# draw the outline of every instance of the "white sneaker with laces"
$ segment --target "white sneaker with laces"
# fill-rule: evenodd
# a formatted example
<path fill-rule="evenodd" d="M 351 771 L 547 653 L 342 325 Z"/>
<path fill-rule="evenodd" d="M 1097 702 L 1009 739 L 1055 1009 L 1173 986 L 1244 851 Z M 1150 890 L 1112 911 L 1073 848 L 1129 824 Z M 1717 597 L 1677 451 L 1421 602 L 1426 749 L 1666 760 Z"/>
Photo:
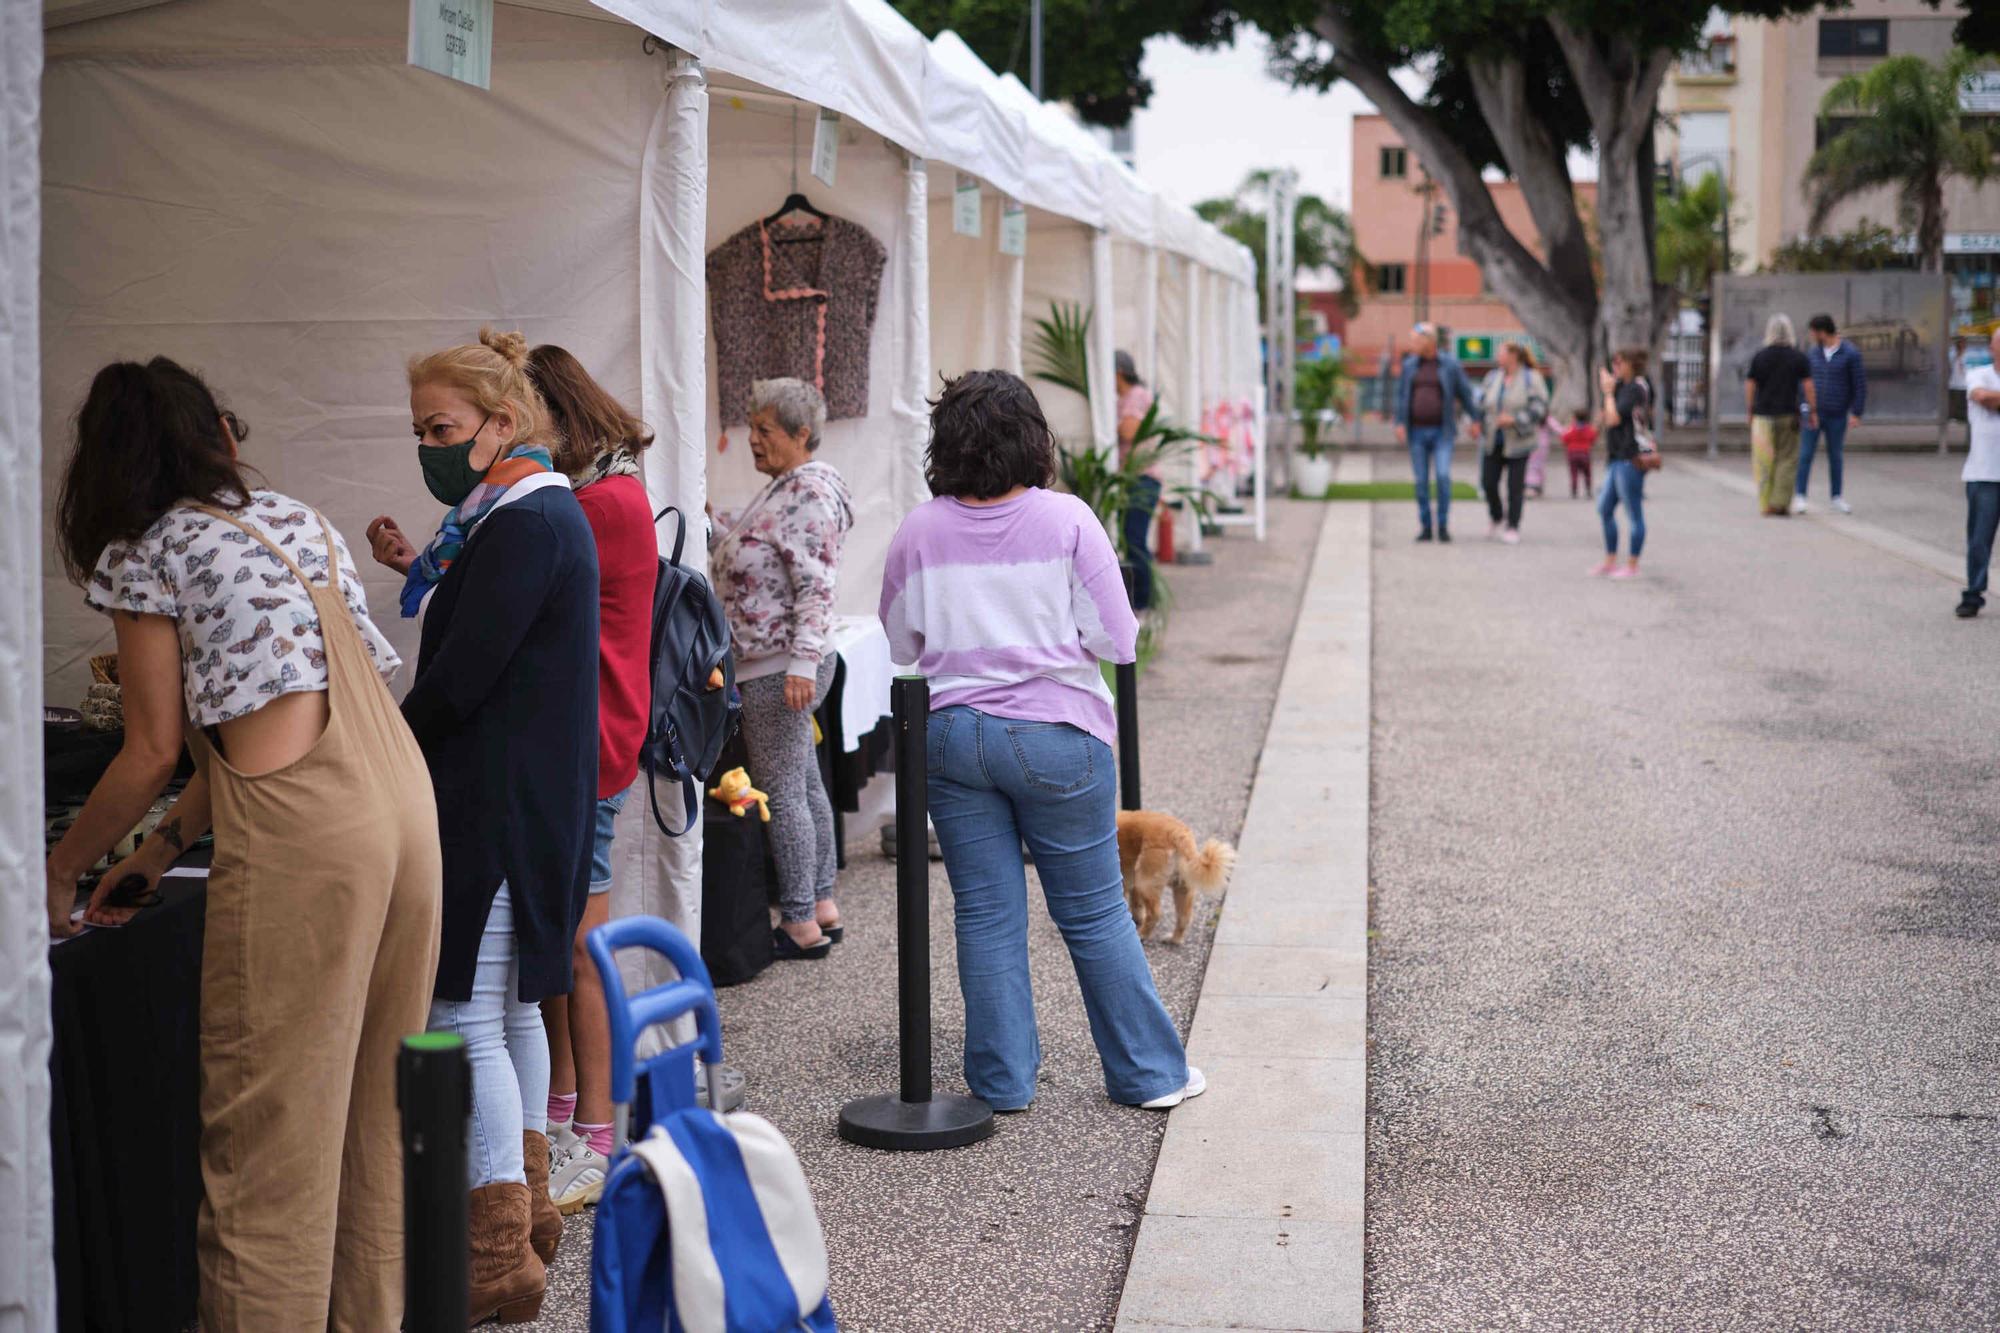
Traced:
<path fill-rule="evenodd" d="M 568 1143 L 552 1155 L 550 1171 L 550 1194 L 560 1213 L 568 1215 L 599 1202 L 610 1167 L 607 1159 L 591 1147 L 586 1139 L 572 1135 Z"/>
<path fill-rule="evenodd" d="M 1789 505 L 1789 512 L 1793 515 L 1801 515 L 1809 512 L 1809 504 L 1804 496 L 1795 494 Z"/>
<path fill-rule="evenodd" d="M 1166 1110 L 1174 1108 L 1189 1099 L 1201 1095 L 1206 1089 L 1205 1079 L 1200 1070 L 1190 1065 L 1188 1069 L 1188 1081 L 1181 1090 L 1141 1103 L 1142 1109 Z"/>
<path fill-rule="evenodd" d="M 1830 502 L 1833 509 L 1843 514 L 1853 514 L 1852 506 L 1841 497 L 1835 495 Z"/>
<path fill-rule="evenodd" d="M 560 1124 L 550 1123 L 545 1132 L 551 1143 L 550 1155 L 552 1163 L 559 1154 L 581 1141 L 574 1131 L 573 1122 L 564 1122 Z"/>

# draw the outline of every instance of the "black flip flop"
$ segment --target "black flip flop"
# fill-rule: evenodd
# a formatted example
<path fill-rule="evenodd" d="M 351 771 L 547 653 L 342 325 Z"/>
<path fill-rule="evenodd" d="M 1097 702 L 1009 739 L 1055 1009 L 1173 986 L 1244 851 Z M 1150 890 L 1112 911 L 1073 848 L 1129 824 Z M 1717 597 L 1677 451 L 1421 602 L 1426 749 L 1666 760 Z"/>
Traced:
<path fill-rule="evenodd" d="M 818 960 L 827 957 L 831 952 L 833 941 L 827 938 L 812 946 L 799 946 L 783 928 L 773 927 L 772 932 L 773 955 L 775 960 Z"/>

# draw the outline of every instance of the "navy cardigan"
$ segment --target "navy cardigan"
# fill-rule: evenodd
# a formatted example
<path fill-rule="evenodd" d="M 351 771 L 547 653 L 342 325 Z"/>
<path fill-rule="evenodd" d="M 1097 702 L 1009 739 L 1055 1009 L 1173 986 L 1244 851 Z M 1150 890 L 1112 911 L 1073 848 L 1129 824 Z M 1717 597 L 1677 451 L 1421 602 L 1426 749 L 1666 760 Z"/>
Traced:
<path fill-rule="evenodd" d="M 402 708 L 430 768 L 438 808 L 444 879 L 442 941 L 434 995 L 445 1000 L 470 999 L 481 934 L 500 882 L 508 882 L 519 958 L 518 998 L 527 1003 L 570 991 L 572 944 L 587 894 L 598 759 L 599 575 L 595 542 L 581 508 L 568 487 L 549 485 L 488 513 L 437 585 L 424 616 L 417 676 Z"/>

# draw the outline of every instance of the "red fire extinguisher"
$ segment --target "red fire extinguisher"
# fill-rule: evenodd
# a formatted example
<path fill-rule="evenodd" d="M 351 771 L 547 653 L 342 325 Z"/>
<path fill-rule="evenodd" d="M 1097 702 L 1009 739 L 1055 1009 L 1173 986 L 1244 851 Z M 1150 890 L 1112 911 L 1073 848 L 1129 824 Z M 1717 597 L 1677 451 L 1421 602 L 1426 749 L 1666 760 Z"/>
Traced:
<path fill-rule="evenodd" d="M 1155 557 L 1158 562 L 1166 564 L 1175 563 L 1174 518 L 1172 506 L 1162 505 L 1158 512 L 1158 525 Z"/>

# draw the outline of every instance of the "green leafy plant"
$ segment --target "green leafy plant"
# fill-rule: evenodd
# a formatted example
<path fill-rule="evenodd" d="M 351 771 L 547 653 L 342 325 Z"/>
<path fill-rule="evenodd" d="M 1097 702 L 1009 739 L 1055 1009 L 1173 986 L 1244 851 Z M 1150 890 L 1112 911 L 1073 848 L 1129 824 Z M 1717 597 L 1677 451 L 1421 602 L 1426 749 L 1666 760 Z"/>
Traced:
<path fill-rule="evenodd" d="M 1294 402 L 1299 415 L 1300 431 L 1299 451 L 1307 459 L 1317 459 L 1327 446 L 1321 439 L 1322 413 L 1342 403 L 1350 378 L 1340 356 L 1325 356 L 1299 363 L 1294 386 Z"/>
<path fill-rule="evenodd" d="M 1803 236 L 1779 245 L 1774 250 L 1767 269 L 1772 272 L 1826 272 L 1871 271 L 1914 268 L 1915 255 L 1899 248 L 1897 234 L 1889 228 L 1864 218 L 1854 227 L 1846 231 L 1816 236 Z"/>
<path fill-rule="evenodd" d="M 1032 349 L 1031 374 L 1037 379 L 1072 390 L 1088 400 L 1091 395 L 1089 381 L 1089 336 L 1094 312 L 1080 303 L 1054 302 L 1049 317 L 1036 319 Z"/>

